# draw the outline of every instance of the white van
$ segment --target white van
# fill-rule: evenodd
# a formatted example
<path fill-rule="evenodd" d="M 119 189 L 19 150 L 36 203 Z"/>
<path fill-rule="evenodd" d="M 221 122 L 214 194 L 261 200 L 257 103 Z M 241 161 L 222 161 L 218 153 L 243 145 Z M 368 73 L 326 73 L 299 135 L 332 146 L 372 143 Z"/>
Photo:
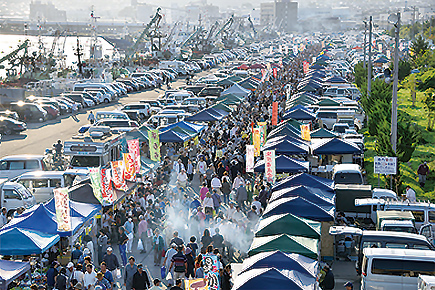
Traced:
<path fill-rule="evenodd" d="M 7 210 L 7 215 L 11 216 L 16 209 L 21 207 L 28 208 L 34 206 L 36 202 L 34 197 L 29 190 L 28 190 L 22 185 L 15 182 L 11 182 L 5 181 L 0 184 L 0 207 L 5 207 Z"/>
<path fill-rule="evenodd" d="M 410 249 L 366 248 L 364 251 L 364 256 L 362 264 L 362 278 L 361 289 L 366 290 L 372 289 L 375 290 L 415 290 L 418 286 L 418 279 L 419 275 L 424 275 L 435 276 L 435 251 Z"/>
<path fill-rule="evenodd" d="M 34 196 L 37 203 L 44 202 L 50 200 L 53 196 L 53 190 L 57 187 L 63 188 L 72 186 L 75 179 L 78 175 L 82 178 L 88 176 L 88 170 L 70 169 L 64 171 L 37 171 L 25 173 L 11 180 L 20 184 L 27 188 Z"/>
<path fill-rule="evenodd" d="M 0 178 L 4 178 L 9 179 L 17 176 L 27 172 L 40 170 L 44 171 L 51 170 L 51 165 L 48 163 L 47 156 L 43 155 L 29 155 L 14 155 L 3 157 L 0 161 Z"/>
<path fill-rule="evenodd" d="M 338 164 L 334 166 L 333 171 L 333 178 L 334 184 L 364 184 L 364 180 L 362 174 L 360 166 L 356 164 Z"/>

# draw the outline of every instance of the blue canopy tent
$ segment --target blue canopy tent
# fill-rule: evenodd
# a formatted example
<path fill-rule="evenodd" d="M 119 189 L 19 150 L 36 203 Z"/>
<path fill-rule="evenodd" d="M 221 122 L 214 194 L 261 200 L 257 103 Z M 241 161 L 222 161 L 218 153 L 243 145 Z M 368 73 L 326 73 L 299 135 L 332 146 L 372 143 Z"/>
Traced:
<path fill-rule="evenodd" d="M 312 120 L 316 119 L 316 115 L 305 110 L 299 108 L 292 111 L 286 113 L 285 115 L 281 118 L 285 120 L 291 118 L 297 120 Z"/>
<path fill-rule="evenodd" d="M 307 112 L 312 113 L 312 110 L 308 108 L 305 106 L 299 104 L 297 105 L 292 107 L 287 110 L 286 113 L 293 112 L 291 111 L 299 110 L 299 109 Z"/>
<path fill-rule="evenodd" d="M 321 89 L 323 85 L 322 83 L 314 79 L 308 79 L 304 81 L 298 83 L 297 88 L 298 90 L 302 87 L 308 84 L 309 85 L 310 85 L 316 89 Z"/>
<path fill-rule="evenodd" d="M 311 68 L 305 76 L 310 76 L 312 75 L 317 77 L 324 78 L 326 76 L 326 72 L 323 70 L 311 70 Z"/>
<path fill-rule="evenodd" d="M 303 185 L 319 189 L 323 191 L 334 192 L 333 180 L 320 177 L 318 177 L 310 174 L 303 173 L 291 176 L 290 176 L 272 185 L 272 191 L 274 191 L 289 187 Z"/>
<path fill-rule="evenodd" d="M 93 217 L 98 213 L 99 213 L 102 207 L 100 204 L 91 204 L 73 201 L 71 200 L 69 201 L 70 211 L 70 216 L 82 218 L 86 221 Z M 55 205 L 55 201 L 53 197 L 52 199 L 42 205 L 47 209 L 47 210 L 55 214 L 56 212 Z M 21 216 L 26 216 L 30 214 L 40 206 L 36 205 L 31 208 L 25 211 Z"/>
<path fill-rule="evenodd" d="M 165 131 L 175 127 L 178 127 L 198 133 L 205 129 L 205 126 L 191 123 L 183 121 L 181 121 L 167 126 L 161 129 L 161 131 Z"/>
<path fill-rule="evenodd" d="M 206 122 L 217 121 L 222 119 L 223 117 L 223 115 L 214 113 L 210 111 L 206 110 L 202 110 L 194 115 L 188 117 L 184 119 L 185 121 L 190 122 L 202 122 L 202 121 Z"/>
<path fill-rule="evenodd" d="M 263 146 L 262 151 L 267 150 L 274 150 L 278 154 L 285 154 L 289 155 L 296 154 L 308 154 L 309 152 L 309 146 L 304 144 L 293 142 L 288 140 L 284 138 L 281 139 L 281 140 L 274 142 L 267 141 L 265 145 Z"/>
<path fill-rule="evenodd" d="M 13 281 L 25 273 L 29 271 L 31 267 L 29 262 L 20 262 L 5 260 L 0 260 L 0 290 L 4 290 L 8 289 L 8 285 Z"/>
<path fill-rule="evenodd" d="M 324 70 L 325 68 L 325 67 L 319 64 L 314 64 L 310 66 L 309 69 L 312 70 Z"/>
<path fill-rule="evenodd" d="M 270 142 L 271 143 L 278 142 L 282 140 L 285 140 L 294 143 L 304 145 L 309 145 L 310 142 L 302 139 L 290 136 L 277 136 L 279 137 L 268 138 L 266 144 Z"/>
<path fill-rule="evenodd" d="M 363 153 L 358 145 L 353 143 L 342 139 L 337 138 L 333 138 L 313 145 L 312 148 L 313 154 L 321 155 L 348 154 L 359 154 Z"/>
<path fill-rule="evenodd" d="M 275 268 L 266 268 L 262 269 L 253 269 L 240 274 L 236 279 L 232 290 L 247 290 L 262 289 L 285 290 L 303 290 L 314 289 L 316 282 L 316 278 L 301 273 L 296 271 L 283 270 L 279 270 Z"/>
<path fill-rule="evenodd" d="M 59 235 L 45 234 L 40 232 L 17 228 L 10 228 L 0 231 L 0 255 L 26 255 L 39 254 L 43 253 L 48 250 L 51 246 L 55 245 L 60 239 Z M 36 224 L 39 221 L 35 221 Z"/>
<path fill-rule="evenodd" d="M 204 110 L 214 115 L 218 116 L 222 116 L 224 117 L 228 115 L 229 113 L 225 111 L 217 109 L 211 108 L 207 108 L 209 109 Z"/>
<path fill-rule="evenodd" d="M 299 217 L 321 222 L 326 221 L 334 221 L 335 206 L 324 206 L 313 203 L 309 201 L 302 197 L 291 197 L 289 198 L 282 198 L 274 201 L 268 204 L 264 212 L 262 217 L 266 218 L 274 215 L 285 214 L 289 213 Z"/>
<path fill-rule="evenodd" d="M 276 128 L 269 133 L 267 137 L 268 139 L 271 138 L 283 137 L 288 136 L 294 138 L 301 138 L 301 134 L 300 130 L 297 129 L 292 126 L 284 126 L 280 128 Z"/>
<path fill-rule="evenodd" d="M 159 141 L 162 142 L 166 142 L 179 143 L 184 142 L 189 139 L 191 138 L 191 136 L 178 132 L 171 130 L 167 130 L 167 131 L 159 133 Z"/>
<path fill-rule="evenodd" d="M 325 54 L 323 54 L 319 55 L 317 58 L 316 56 L 316 60 L 320 60 L 321 59 L 326 60 L 330 60 L 330 57 L 329 56 Z"/>
<path fill-rule="evenodd" d="M 320 96 L 317 95 L 313 93 L 309 92 L 299 92 L 295 94 L 290 96 L 290 101 L 294 99 L 296 99 L 302 97 L 306 97 L 314 100 L 318 100 Z"/>
<path fill-rule="evenodd" d="M 309 168 L 309 162 L 307 161 L 302 161 L 294 159 L 284 155 L 280 155 L 275 157 L 275 163 L 276 173 L 291 173 L 308 172 Z M 262 159 L 257 162 L 254 167 L 254 171 L 257 172 L 264 172 L 265 170 L 265 164 L 264 159 Z"/>
<path fill-rule="evenodd" d="M 240 97 L 244 97 L 248 96 L 251 92 L 248 90 L 239 85 L 240 84 L 235 83 L 230 87 L 222 92 L 221 91 L 221 96 L 224 95 L 229 94 L 233 94 Z"/>
<path fill-rule="evenodd" d="M 304 82 L 308 82 L 312 80 L 316 81 L 317 82 L 321 83 L 323 82 L 323 78 L 318 75 L 308 75 L 306 76 L 298 82 L 300 82 L 300 83 Z"/>
<path fill-rule="evenodd" d="M 127 132 L 125 136 L 127 140 L 131 140 L 135 139 L 143 142 L 146 141 L 148 141 L 148 135 L 146 135 L 141 131 L 137 129 L 134 129 L 134 130 Z"/>
<path fill-rule="evenodd" d="M 54 235 L 57 234 L 61 237 L 67 237 L 71 236 L 76 233 L 84 222 L 84 218 L 80 217 L 71 217 L 71 225 L 72 231 L 58 231 L 58 226 L 55 214 L 47 209 L 43 204 L 39 204 L 37 209 L 36 209 L 29 214 L 24 216 L 15 218 L 3 227 L 3 229 L 17 228 L 30 230 Z"/>
<path fill-rule="evenodd" d="M 293 270 L 312 277 L 316 277 L 317 273 L 318 262 L 317 261 L 299 254 L 290 253 L 286 253 L 279 251 L 272 251 L 270 252 L 265 252 L 254 255 L 244 260 L 240 273 L 242 273 L 254 269 L 260 269 L 273 267 L 277 269 L 282 269 Z"/>
<path fill-rule="evenodd" d="M 323 191 L 320 189 L 302 185 L 292 187 L 285 188 L 275 191 L 273 191 L 271 196 L 269 202 L 272 202 L 281 198 L 295 197 L 298 196 L 302 197 L 314 203 L 319 205 L 330 206 L 335 206 L 335 194 L 329 191 Z"/>

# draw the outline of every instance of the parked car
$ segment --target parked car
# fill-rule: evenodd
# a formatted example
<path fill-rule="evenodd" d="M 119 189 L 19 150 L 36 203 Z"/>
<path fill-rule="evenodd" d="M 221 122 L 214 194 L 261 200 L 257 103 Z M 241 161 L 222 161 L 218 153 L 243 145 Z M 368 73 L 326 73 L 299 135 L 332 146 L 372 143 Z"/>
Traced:
<path fill-rule="evenodd" d="M 24 131 L 28 128 L 27 127 L 26 123 L 13 119 L 0 116 L 0 133 L 4 135 L 19 134 L 20 132 Z"/>
<path fill-rule="evenodd" d="M 56 119 L 60 114 L 59 110 L 52 105 L 48 104 L 41 104 L 41 106 L 45 111 L 46 109 L 47 113 L 48 119 Z"/>
<path fill-rule="evenodd" d="M 47 113 L 40 105 L 32 103 L 25 103 L 20 101 L 20 102 L 10 104 L 10 109 L 13 111 L 17 112 L 19 116 L 19 120 L 27 122 L 32 121 L 44 122 L 48 118 Z"/>
<path fill-rule="evenodd" d="M 6 111 L 0 111 L 0 117 L 10 118 L 13 119 L 17 120 L 19 119 L 19 115 L 16 112 L 8 110 L 4 110 Z"/>
<path fill-rule="evenodd" d="M 0 178 L 5 178 L 9 179 L 30 171 L 43 170 L 43 171 L 51 169 L 51 165 L 47 163 L 46 155 L 32 155 L 14 155 L 3 157 L 0 161 Z"/>

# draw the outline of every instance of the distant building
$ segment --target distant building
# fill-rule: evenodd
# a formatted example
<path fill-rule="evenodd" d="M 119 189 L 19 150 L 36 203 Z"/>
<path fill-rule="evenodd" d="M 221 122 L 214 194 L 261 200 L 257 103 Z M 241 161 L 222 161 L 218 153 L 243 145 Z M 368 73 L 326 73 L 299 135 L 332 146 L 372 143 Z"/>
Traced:
<path fill-rule="evenodd" d="M 59 22 L 68 20 L 67 19 L 66 14 L 66 11 L 60 10 L 55 7 L 51 2 L 43 3 L 40 2 L 42 1 L 32 1 L 30 4 L 30 10 L 29 19 L 32 20 L 55 21 L 59 21 Z"/>
<path fill-rule="evenodd" d="M 297 30 L 298 8 L 298 3 L 293 1 L 285 0 L 277 1 L 277 0 L 273 2 L 261 3 L 260 10 L 261 8 L 260 17 L 260 23 L 262 26 L 271 25 L 275 26 L 278 30 L 287 32 L 291 32 Z"/>

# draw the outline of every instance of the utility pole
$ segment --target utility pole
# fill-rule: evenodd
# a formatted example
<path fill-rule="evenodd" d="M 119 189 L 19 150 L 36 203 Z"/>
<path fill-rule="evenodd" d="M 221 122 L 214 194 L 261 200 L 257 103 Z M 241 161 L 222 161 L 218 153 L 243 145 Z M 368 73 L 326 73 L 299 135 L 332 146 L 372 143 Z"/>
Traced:
<path fill-rule="evenodd" d="M 412 17 L 413 15 L 412 30 L 412 40 L 415 40 L 415 32 L 416 26 L 415 28 L 416 20 L 416 6 L 412 6 L 413 10 Z"/>
<path fill-rule="evenodd" d="M 369 21 L 369 33 L 368 52 L 368 65 L 367 84 L 367 90 L 368 96 L 369 98 L 371 94 L 371 90 L 372 72 L 372 62 L 371 58 L 372 52 L 372 31 L 373 21 L 372 16 L 370 16 Z"/>
<path fill-rule="evenodd" d="M 364 44 L 363 48 L 364 50 L 363 67 L 365 70 L 366 66 L 366 50 L 367 34 L 367 22 L 366 20 L 362 21 L 364 22 Z"/>
<path fill-rule="evenodd" d="M 395 45 L 394 58 L 393 77 L 392 104 L 391 130 L 391 142 L 393 151 L 396 153 L 397 145 L 397 102 L 398 82 L 399 60 L 399 45 L 400 23 L 400 11 L 397 14 L 397 22 L 394 24 L 395 28 Z"/>

